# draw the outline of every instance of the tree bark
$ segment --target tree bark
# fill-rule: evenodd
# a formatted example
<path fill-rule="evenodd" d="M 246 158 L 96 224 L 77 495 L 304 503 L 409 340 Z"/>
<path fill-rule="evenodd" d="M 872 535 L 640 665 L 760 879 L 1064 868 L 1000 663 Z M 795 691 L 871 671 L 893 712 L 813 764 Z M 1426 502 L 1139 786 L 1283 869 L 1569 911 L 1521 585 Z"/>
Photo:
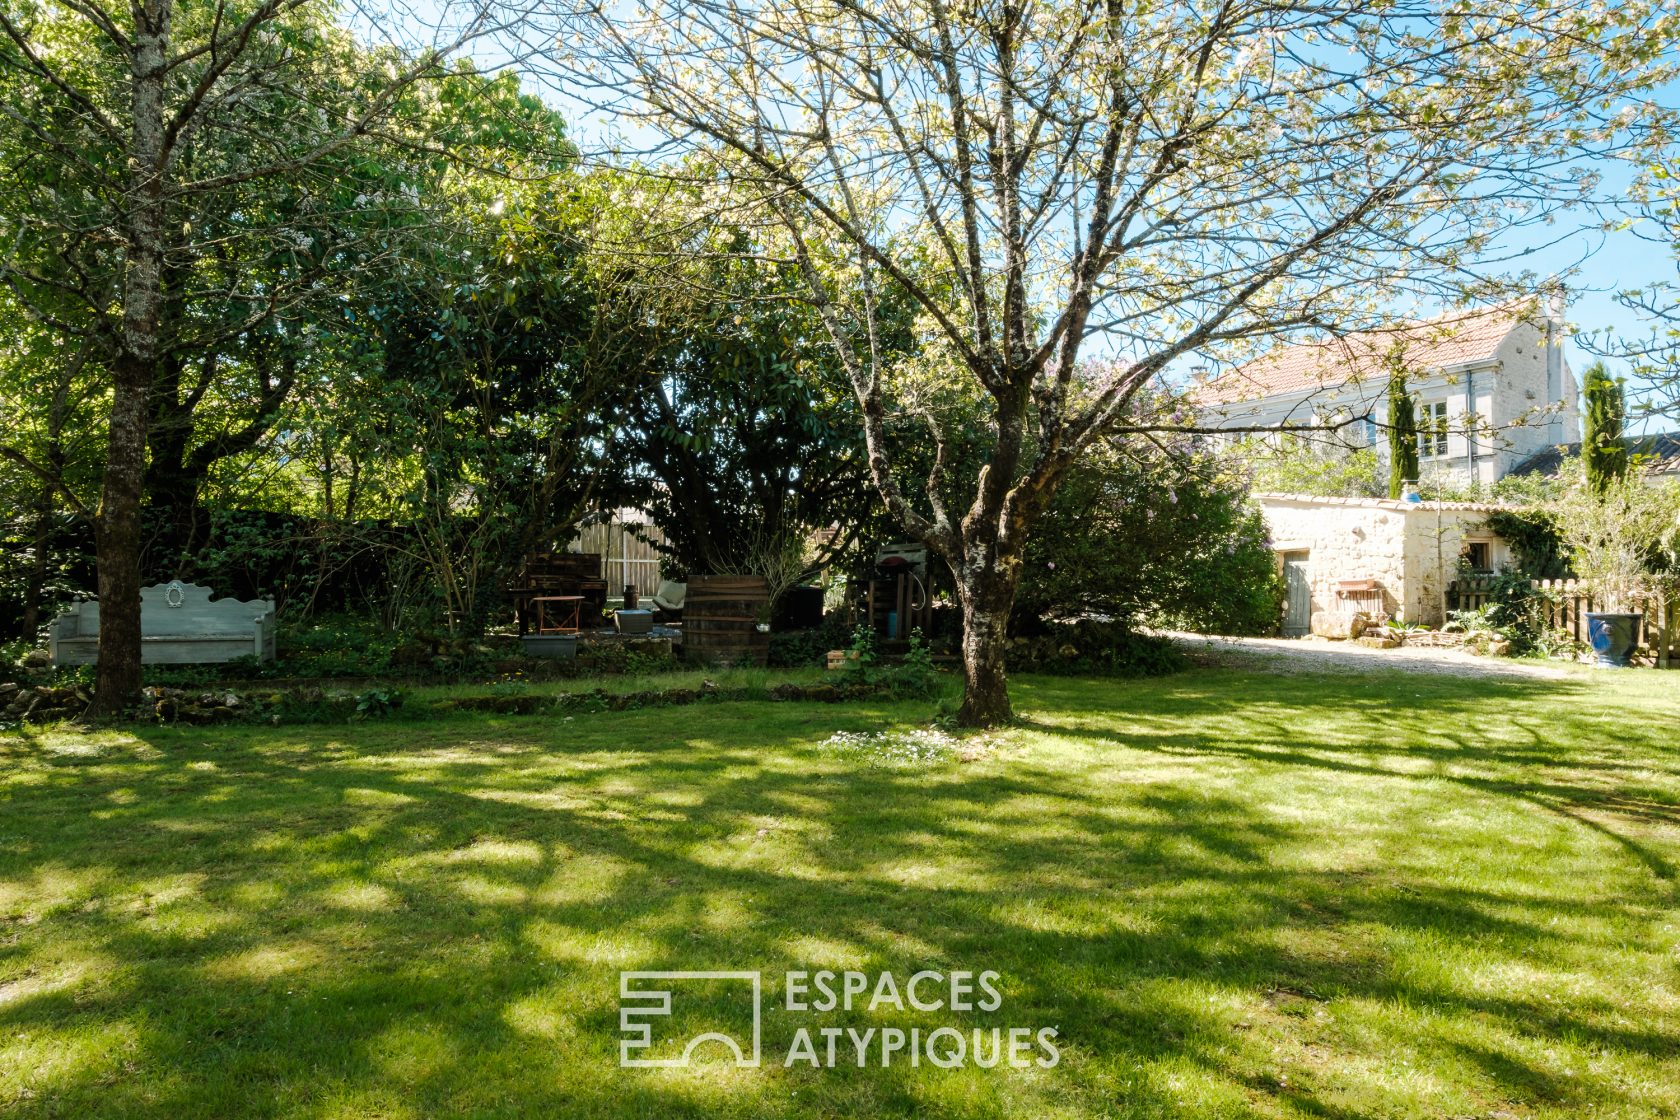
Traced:
<path fill-rule="evenodd" d="M 120 345 L 112 365 L 113 385 L 106 465 L 96 531 L 100 626 L 94 714 L 111 715 L 131 704 L 141 688 L 140 514 L 147 449 L 151 385 L 154 378 L 162 313 L 165 245 L 165 83 L 173 0 L 151 0 L 136 7 L 132 47 L 132 122 L 126 253 L 123 274 L 123 301 Z"/>
<path fill-rule="evenodd" d="M 146 441 L 148 363 L 131 354 L 123 354 L 114 364 L 114 385 L 103 493 L 96 530 L 100 624 L 94 712 L 107 715 L 120 711 L 137 695 L 141 687 L 140 562 L 141 531 L 140 512 Z"/>
<path fill-rule="evenodd" d="M 957 582 L 964 623 L 962 643 L 965 694 L 956 719 L 961 727 L 986 728 L 1010 722 L 1014 717 L 1008 691 L 1006 659 L 1010 623 L 1023 570 L 1024 545 L 1059 487 L 1069 459 L 1064 455 L 1041 455 L 1024 477 L 1019 477 L 1026 405 L 1024 392 L 1017 399 L 1004 398 L 999 420 L 1000 442 L 990 462 L 979 473 L 977 498 L 963 522 L 962 561 L 951 565 Z M 998 479 L 1019 478 L 1013 486 L 1000 485 Z"/>
<path fill-rule="evenodd" d="M 984 728 L 1007 723 L 1013 719 L 1005 661 L 1008 625 L 1019 579 L 1019 564 L 1001 567 L 991 565 L 959 574 L 958 587 L 962 611 L 962 654 L 964 681 L 963 698 L 955 721 L 963 727 Z"/>

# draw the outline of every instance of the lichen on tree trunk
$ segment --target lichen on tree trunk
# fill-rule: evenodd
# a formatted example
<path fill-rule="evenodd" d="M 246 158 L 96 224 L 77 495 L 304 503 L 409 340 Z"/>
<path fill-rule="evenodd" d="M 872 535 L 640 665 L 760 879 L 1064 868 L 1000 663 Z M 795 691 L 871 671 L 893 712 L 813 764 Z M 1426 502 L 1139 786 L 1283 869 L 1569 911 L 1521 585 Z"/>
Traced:
<path fill-rule="evenodd" d="M 1008 603 L 983 602 L 986 596 L 964 596 L 962 650 L 963 674 L 963 699 L 957 715 L 957 723 L 963 727 L 986 728 L 1009 722 L 1014 718 L 1008 690 L 1005 658 L 1008 613 L 1013 599 Z"/>
<path fill-rule="evenodd" d="M 1016 523 L 1022 512 L 1014 506 L 1015 517 L 971 516 L 967 524 L 969 534 L 962 562 L 951 564 L 961 605 L 963 626 L 961 645 L 963 673 L 963 698 L 956 720 L 962 727 L 985 728 L 1010 722 L 1014 717 L 1008 690 L 1006 659 L 1009 626 L 1022 569 L 1018 552 L 987 530 L 1005 520 L 1020 531 L 1026 525 Z M 982 501 L 989 493 L 982 483 Z"/>

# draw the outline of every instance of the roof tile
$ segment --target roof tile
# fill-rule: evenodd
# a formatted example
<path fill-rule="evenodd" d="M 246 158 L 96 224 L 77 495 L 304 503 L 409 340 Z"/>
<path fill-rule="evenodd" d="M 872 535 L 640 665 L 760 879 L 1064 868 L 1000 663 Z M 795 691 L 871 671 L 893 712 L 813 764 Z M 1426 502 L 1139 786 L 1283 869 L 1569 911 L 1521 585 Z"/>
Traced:
<path fill-rule="evenodd" d="M 1450 312 L 1434 318 L 1278 348 L 1198 387 L 1192 395 L 1199 403 L 1212 404 L 1253 400 L 1303 390 L 1338 387 L 1353 380 L 1387 379 L 1391 360 L 1399 354 L 1409 370 L 1422 372 L 1491 359 L 1511 329 L 1535 308 L 1534 297 L 1523 297 L 1503 304 Z"/>

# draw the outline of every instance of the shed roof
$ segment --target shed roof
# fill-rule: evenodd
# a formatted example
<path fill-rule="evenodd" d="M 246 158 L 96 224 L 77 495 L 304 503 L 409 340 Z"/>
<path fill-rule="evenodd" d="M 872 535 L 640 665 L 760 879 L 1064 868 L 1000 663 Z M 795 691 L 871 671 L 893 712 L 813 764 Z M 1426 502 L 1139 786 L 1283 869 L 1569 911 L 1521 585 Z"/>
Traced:
<path fill-rule="evenodd" d="M 1623 437 L 1623 442 L 1631 455 L 1639 459 L 1647 474 L 1668 477 L 1680 477 L 1680 431 L 1652 435 Z M 1579 457 L 1583 444 L 1576 442 L 1566 445 L 1553 445 L 1527 458 L 1510 471 L 1510 475 L 1556 475 L 1565 460 Z"/>

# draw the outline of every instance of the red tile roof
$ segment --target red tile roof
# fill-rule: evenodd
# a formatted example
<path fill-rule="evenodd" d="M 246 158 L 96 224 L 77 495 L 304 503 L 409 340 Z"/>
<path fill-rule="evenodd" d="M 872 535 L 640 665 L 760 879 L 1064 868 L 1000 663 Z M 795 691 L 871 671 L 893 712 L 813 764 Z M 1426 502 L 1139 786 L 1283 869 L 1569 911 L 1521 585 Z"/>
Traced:
<path fill-rule="evenodd" d="M 1196 388 L 1192 395 L 1198 403 L 1209 404 L 1248 401 L 1286 393 L 1336 387 L 1351 381 L 1371 379 L 1386 383 L 1392 356 L 1402 355 L 1406 369 L 1419 373 L 1489 359 L 1516 324 L 1532 313 L 1536 302 L 1531 296 L 1488 307 L 1453 311 L 1434 318 L 1278 348 Z"/>

